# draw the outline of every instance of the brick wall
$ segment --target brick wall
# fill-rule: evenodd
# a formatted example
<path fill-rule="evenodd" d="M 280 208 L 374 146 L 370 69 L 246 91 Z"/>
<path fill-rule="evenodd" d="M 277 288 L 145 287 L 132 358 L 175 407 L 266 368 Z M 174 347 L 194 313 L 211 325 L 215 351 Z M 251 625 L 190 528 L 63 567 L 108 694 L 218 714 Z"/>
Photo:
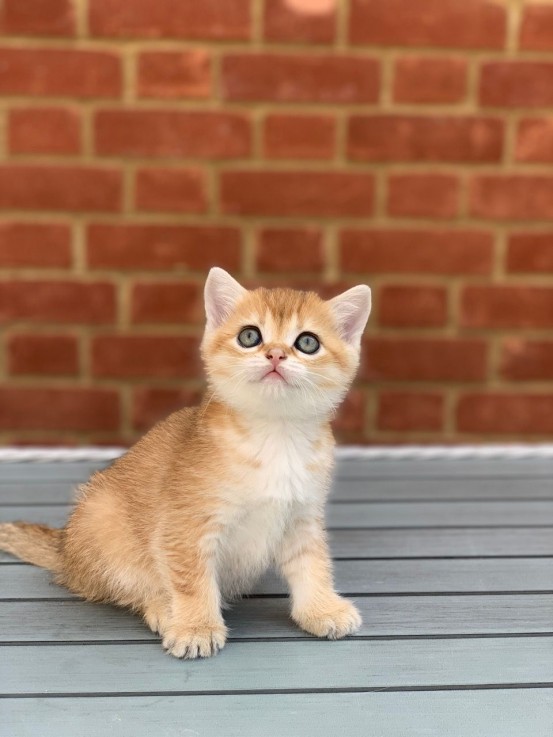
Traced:
<path fill-rule="evenodd" d="M 553 2 L 511 0 L 2 0 L 0 14 L 0 328 L 0 442 L 128 442 L 175 406 L 196 400 L 201 387 L 197 350 L 202 322 L 201 287 L 208 267 L 218 263 L 248 283 L 317 286 L 327 294 L 364 280 L 374 288 L 375 301 L 360 380 L 337 424 L 341 439 L 352 442 L 447 442 L 552 438 L 553 424 Z"/>

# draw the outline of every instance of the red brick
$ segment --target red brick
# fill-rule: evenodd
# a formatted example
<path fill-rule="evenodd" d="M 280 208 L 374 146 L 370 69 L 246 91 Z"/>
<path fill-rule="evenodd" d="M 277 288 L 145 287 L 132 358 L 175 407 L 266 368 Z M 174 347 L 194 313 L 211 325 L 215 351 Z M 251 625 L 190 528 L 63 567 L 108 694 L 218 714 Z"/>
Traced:
<path fill-rule="evenodd" d="M 480 103 L 485 106 L 502 107 L 540 107 L 553 105 L 553 62 L 518 61 L 499 61 L 487 62 L 482 65 L 479 96 Z"/>
<path fill-rule="evenodd" d="M 13 375 L 24 374 L 57 375 L 77 375 L 79 370 L 78 349 L 77 340 L 74 336 L 62 335 L 39 335 L 18 334 L 10 336 L 7 342 L 7 346 L 9 373 Z"/>
<path fill-rule="evenodd" d="M 138 169 L 136 176 L 136 208 L 145 211 L 168 212 L 199 213 L 206 213 L 207 205 L 205 187 L 205 178 L 202 170 L 195 169 L 153 168 Z"/>
<path fill-rule="evenodd" d="M 396 339 L 379 338 L 366 341 L 368 359 L 362 373 L 363 378 L 371 380 L 398 381 L 480 381 L 486 379 L 487 367 L 487 355 L 485 342 L 479 340 L 457 339 L 400 338 Z"/>
<path fill-rule="evenodd" d="M 515 175 L 481 175 L 473 178 L 469 186 L 469 208 L 472 215 L 479 217 L 502 220 L 547 219 L 553 218 L 553 177 L 549 176 Z"/>
<path fill-rule="evenodd" d="M 72 96 L 76 98 L 103 97 L 107 98 L 120 97 L 122 89 L 121 63 L 118 55 L 101 51 L 2 48 L 0 52 L 0 94 L 8 95 L 57 96 Z"/>
<path fill-rule="evenodd" d="M 264 38 L 271 41 L 306 43 L 329 43 L 334 40 L 336 31 L 336 7 L 333 0 L 324 0 L 317 2 L 301 0 L 266 0 L 264 15 Z"/>
<path fill-rule="evenodd" d="M 399 286 L 389 285 L 381 288 L 379 295 L 379 321 L 382 326 L 393 327 L 439 327 L 445 325 L 447 318 L 447 291 L 441 287 Z"/>
<path fill-rule="evenodd" d="M 362 435 L 365 425 L 367 402 L 365 394 L 360 389 L 353 389 L 348 392 L 344 401 L 340 407 L 337 415 L 332 424 L 335 431 L 339 436 L 350 438 L 352 434 Z"/>
<path fill-rule="evenodd" d="M 107 37 L 209 39 L 218 40 L 249 39 L 251 31 L 251 13 L 249 0 L 194 0 L 155 0 L 135 0 L 131 3 L 126 0 L 94 0 L 90 4 L 89 22 L 92 35 Z"/>
<path fill-rule="evenodd" d="M 255 101 L 332 103 L 368 103 L 377 101 L 379 90 L 379 62 L 373 58 L 338 55 L 327 56 L 321 55 L 262 53 L 237 53 L 224 56 L 222 68 L 222 83 L 223 97 L 228 100 Z"/>
<path fill-rule="evenodd" d="M 347 216 L 360 217 L 369 215 L 373 212 L 374 180 L 372 174 L 347 172 L 265 171 L 222 171 L 221 176 L 221 203 L 222 211 L 227 214 L 255 215 L 310 216 L 322 217 Z"/>
<path fill-rule="evenodd" d="M 322 231 L 317 228 L 266 228 L 259 233 L 259 240 L 256 247 L 256 266 L 259 271 L 286 273 L 291 272 L 321 272 L 324 267 L 324 257 Z"/>
<path fill-rule="evenodd" d="M 501 377 L 511 380 L 528 380 L 549 381 L 553 379 L 553 342 L 521 339 L 512 337 L 504 341 L 502 346 L 501 363 Z"/>
<path fill-rule="evenodd" d="M 32 320 L 36 322 L 51 322 L 97 324 L 113 322 L 115 317 L 115 293 L 113 285 L 104 282 L 54 281 L 19 280 L 0 282 L 0 322 L 9 322 L 13 320 Z"/>
<path fill-rule="evenodd" d="M 439 431 L 443 429 L 444 404 L 443 397 L 440 393 L 388 392 L 380 392 L 379 399 L 377 421 L 377 425 L 380 430 L 391 431 Z"/>
<path fill-rule="evenodd" d="M 459 400 L 457 408 L 457 426 L 460 431 L 481 434 L 489 433 L 506 434 L 551 434 L 553 430 L 553 397 L 549 394 L 486 394 L 478 393 L 464 395 Z"/>
<path fill-rule="evenodd" d="M 530 50 L 551 52 L 552 48 L 553 30 L 553 8 L 551 5 L 537 4 L 530 4 L 524 7 L 520 29 L 520 48 L 524 50 Z"/>
<path fill-rule="evenodd" d="M 187 157 L 202 158 L 232 158 L 249 156 L 251 149 L 251 125 L 248 117 L 243 114 L 208 111 L 126 110 L 106 110 L 98 112 L 95 121 L 95 148 L 98 155 Z"/>
<path fill-rule="evenodd" d="M 92 373 L 95 378 L 192 378 L 199 376 L 199 340 L 194 337 L 161 336 L 157 335 L 139 336 L 110 335 L 93 337 L 91 349 Z"/>
<path fill-rule="evenodd" d="M 553 327 L 553 288 L 522 286 L 489 286 L 469 286 L 464 289 L 461 296 L 461 311 L 460 322 L 463 327 L 478 328 L 542 328 Z"/>
<path fill-rule="evenodd" d="M 491 234 L 484 231 L 385 230 L 359 230 L 347 229 L 342 232 L 340 248 L 341 267 L 345 272 L 360 273 L 410 273 L 433 274 L 466 274 L 485 275 L 491 273 L 493 262 L 493 243 Z"/>
<path fill-rule="evenodd" d="M 216 265 L 234 272 L 240 269 L 241 251 L 241 239 L 239 230 L 232 227 L 199 226 L 124 225 L 93 224 L 88 227 L 88 264 L 90 268 L 161 270 L 184 269 L 198 271 L 202 271 Z"/>
<path fill-rule="evenodd" d="M 416 0 L 353 0 L 350 15 L 350 39 L 353 43 L 389 46 L 425 46 L 467 48 L 490 48 L 499 49 L 504 47 L 506 36 L 506 10 L 493 0 Z"/>
<path fill-rule="evenodd" d="M 197 405 L 201 398 L 201 391 L 194 389 L 166 389 L 143 387 L 138 387 L 133 390 L 132 405 L 132 423 L 135 430 L 146 431 L 163 418 L 185 406 Z"/>
<path fill-rule="evenodd" d="M 347 143 L 347 153 L 351 159 L 361 161 L 410 161 L 497 162 L 501 158 L 503 143 L 504 126 L 502 120 L 489 118 L 437 116 L 432 117 L 385 115 L 353 115 L 350 120 Z"/>
<path fill-rule="evenodd" d="M 404 217 L 412 217 L 451 218 L 457 215 L 459 207 L 459 181 L 456 176 L 440 174 L 398 174 L 389 176 L 388 183 L 388 213 L 395 216 Z"/>
<path fill-rule="evenodd" d="M 264 155 L 270 159 L 329 159 L 334 156 L 336 135 L 334 118 L 329 116 L 315 115 L 279 115 L 275 114 L 267 117 L 264 128 Z"/>
<path fill-rule="evenodd" d="M 508 272 L 535 273 L 544 273 L 553 272 L 553 233 L 530 232 L 514 234 L 509 238 L 507 257 L 507 268 Z"/>
<path fill-rule="evenodd" d="M 527 119 L 521 120 L 518 126 L 516 142 L 515 157 L 517 161 L 553 163 L 553 119 L 549 118 L 537 119 Z"/>
<path fill-rule="evenodd" d="M 206 98 L 210 96 L 212 83 L 211 72 L 211 55 L 205 50 L 190 50 L 179 52 L 142 52 L 138 58 L 138 70 L 137 89 L 139 97 L 176 99 L 187 98 Z"/>
<path fill-rule="evenodd" d="M 395 102 L 410 103 L 440 103 L 447 104 L 460 102 L 465 99 L 467 87 L 467 59 L 456 57 L 427 57 L 411 56 L 399 58 L 396 62 L 394 69 L 394 77 L 393 98 Z"/>
<path fill-rule="evenodd" d="M 0 268 L 25 267 L 68 268 L 72 263 L 71 248 L 71 230 L 69 226 L 58 224 L 3 222 L 0 226 Z"/>
<path fill-rule="evenodd" d="M 0 430 L 33 430 L 110 431 L 118 429 L 120 418 L 120 405 L 118 392 L 112 390 L 65 387 L 47 388 L 27 388 L 7 386 L 0 388 Z"/>
<path fill-rule="evenodd" d="M 71 0 L 4 0 L 0 8 L 0 32 L 5 35 L 56 36 L 61 36 L 65 37 L 75 35 L 75 18 Z"/>
<path fill-rule="evenodd" d="M 0 166 L 0 208 L 27 210 L 53 210 L 115 212 L 121 210 L 122 194 L 122 178 L 119 170 L 86 166 L 7 165 Z"/>
<path fill-rule="evenodd" d="M 8 129 L 9 151 L 13 154 L 79 154 L 81 150 L 81 116 L 76 110 L 67 108 L 31 108 L 27 109 L 15 109 L 8 112 Z"/>
<path fill-rule="evenodd" d="M 131 321 L 136 324 L 153 323 L 202 323 L 204 319 L 203 292 L 202 286 L 196 283 L 177 282 L 179 283 L 156 282 L 138 283 L 133 286 L 131 296 Z"/>

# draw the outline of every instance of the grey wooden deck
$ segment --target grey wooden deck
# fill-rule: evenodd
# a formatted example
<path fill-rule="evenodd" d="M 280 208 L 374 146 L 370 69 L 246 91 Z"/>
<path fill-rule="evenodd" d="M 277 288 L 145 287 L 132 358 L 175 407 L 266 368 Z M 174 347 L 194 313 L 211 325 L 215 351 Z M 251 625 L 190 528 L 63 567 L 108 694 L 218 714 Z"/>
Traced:
<path fill-rule="evenodd" d="M 180 662 L 165 655 L 155 638 L 136 617 L 115 608 L 84 603 L 50 583 L 48 574 L 0 553 L 0 736 L 5 737 L 86 737 L 156 735 L 163 737 L 328 737 L 339 734 L 348 737 L 550 737 L 553 733 L 553 461 L 432 461 L 351 461 L 340 464 L 328 518 L 338 589 L 356 600 L 365 619 L 360 635 L 340 642 L 319 641 L 300 633 L 288 619 L 284 587 L 273 574 L 259 583 L 254 595 L 238 605 L 226 616 L 232 632 L 228 645 L 216 659 Z M 67 514 L 75 483 L 88 477 L 94 463 L 8 464 L 0 464 L 0 520 L 26 519 L 61 525 Z"/>

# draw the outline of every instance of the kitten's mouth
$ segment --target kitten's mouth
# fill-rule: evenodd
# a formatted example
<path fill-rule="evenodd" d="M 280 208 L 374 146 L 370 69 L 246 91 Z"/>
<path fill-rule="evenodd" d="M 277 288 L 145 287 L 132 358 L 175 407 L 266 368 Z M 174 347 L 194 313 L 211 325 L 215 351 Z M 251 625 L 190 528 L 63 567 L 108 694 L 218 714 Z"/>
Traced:
<path fill-rule="evenodd" d="M 273 369 L 265 374 L 262 378 L 262 381 L 267 381 L 272 383 L 275 382 L 281 382 L 287 383 L 287 382 L 283 375 L 275 369 Z"/>

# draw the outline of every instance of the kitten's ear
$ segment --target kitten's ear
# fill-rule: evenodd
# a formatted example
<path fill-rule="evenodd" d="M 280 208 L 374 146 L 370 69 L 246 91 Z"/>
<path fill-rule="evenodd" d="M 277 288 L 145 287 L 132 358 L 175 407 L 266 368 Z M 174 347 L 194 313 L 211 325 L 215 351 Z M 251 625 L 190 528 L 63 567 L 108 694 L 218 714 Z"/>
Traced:
<path fill-rule="evenodd" d="M 371 309 L 371 291 L 369 287 L 365 285 L 359 285 L 348 290 L 329 301 L 328 303 L 337 321 L 341 337 L 347 342 L 351 344 L 355 347 L 359 347 L 361 337 L 366 325 Z"/>
<path fill-rule="evenodd" d="M 210 271 L 205 284 L 204 293 L 205 307 L 207 319 L 207 329 L 215 329 L 221 325 L 230 314 L 238 302 L 247 294 L 247 290 L 243 287 L 229 274 L 221 268 L 217 267 L 213 267 Z"/>

